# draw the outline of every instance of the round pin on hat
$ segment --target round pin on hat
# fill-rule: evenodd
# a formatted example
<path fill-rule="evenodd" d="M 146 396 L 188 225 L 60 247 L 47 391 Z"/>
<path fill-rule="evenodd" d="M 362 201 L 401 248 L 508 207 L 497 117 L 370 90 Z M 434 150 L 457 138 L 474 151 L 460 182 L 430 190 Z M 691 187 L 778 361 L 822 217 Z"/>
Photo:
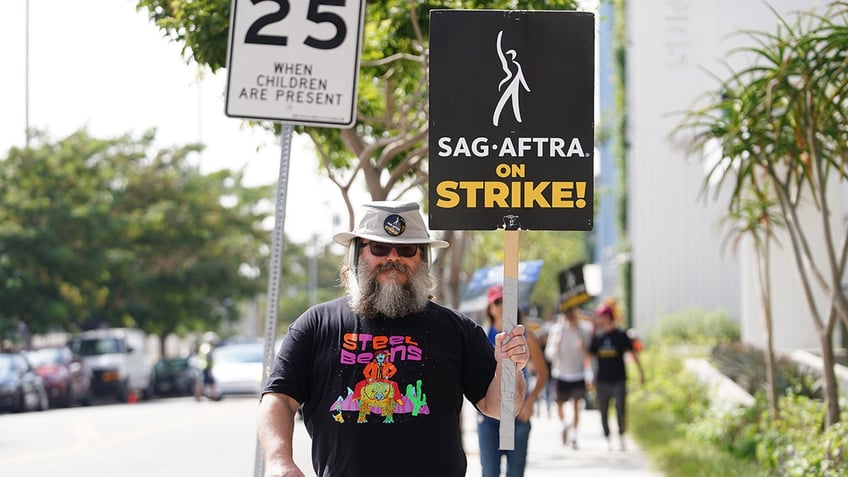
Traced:
<path fill-rule="evenodd" d="M 376 201 L 363 204 L 362 208 L 364 212 L 360 221 L 354 230 L 350 232 L 341 232 L 334 235 L 334 240 L 341 245 L 349 245 L 352 239 L 357 237 L 384 243 L 427 244 L 434 248 L 444 248 L 449 246 L 448 242 L 431 238 L 422 217 L 418 203 L 414 202 L 384 201 Z"/>

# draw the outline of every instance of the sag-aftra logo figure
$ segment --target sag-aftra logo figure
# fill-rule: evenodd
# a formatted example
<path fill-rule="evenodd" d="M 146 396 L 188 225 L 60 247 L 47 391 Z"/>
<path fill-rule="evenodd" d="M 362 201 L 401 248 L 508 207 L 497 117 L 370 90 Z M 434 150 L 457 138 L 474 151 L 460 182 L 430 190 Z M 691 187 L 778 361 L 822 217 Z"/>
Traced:
<path fill-rule="evenodd" d="M 496 48 L 505 76 L 499 83 L 498 88 L 502 93 L 494 112 L 493 119 L 493 125 L 497 127 L 504 107 L 508 101 L 511 101 L 513 111 L 515 119 L 518 123 L 522 123 L 519 100 L 519 94 L 522 87 L 528 92 L 530 91 L 525 79 L 521 65 L 517 60 L 517 52 L 513 49 L 503 52 L 502 41 L 503 32 L 501 29 L 498 34 L 496 42 Z"/>

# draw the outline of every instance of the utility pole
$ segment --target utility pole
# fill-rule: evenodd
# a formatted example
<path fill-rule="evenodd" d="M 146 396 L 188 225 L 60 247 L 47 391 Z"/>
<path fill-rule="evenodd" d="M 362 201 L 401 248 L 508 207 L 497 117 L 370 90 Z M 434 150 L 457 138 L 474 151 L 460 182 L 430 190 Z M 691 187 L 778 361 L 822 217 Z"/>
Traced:
<path fill-rule="evenodd" d="M 30 19 L 30 1 L 26 0 L 25 17 L 25 140 L 25 144 L 28 148 L 30 144 L 30 132 L 29 109 L 29 41 L 30 33 L 29 35 Z"/>

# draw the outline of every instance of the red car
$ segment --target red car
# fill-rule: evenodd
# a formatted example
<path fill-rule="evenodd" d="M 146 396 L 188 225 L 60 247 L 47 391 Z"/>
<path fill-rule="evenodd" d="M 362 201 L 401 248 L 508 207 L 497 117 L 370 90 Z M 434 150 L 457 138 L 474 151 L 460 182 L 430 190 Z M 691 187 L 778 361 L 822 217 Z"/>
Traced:
<path fill-rule="evenodd" d="M 92 400 L 92 386 L 93 372 L 89 366 L 85 364 L 79 356 L 74 354 L 69 348 L 62 346 L 60 347 L 46 347 L 27 352 L 27 357 L 43 380 L 51 407 L 66 407 L 74 404 L 89 405 Z"/>

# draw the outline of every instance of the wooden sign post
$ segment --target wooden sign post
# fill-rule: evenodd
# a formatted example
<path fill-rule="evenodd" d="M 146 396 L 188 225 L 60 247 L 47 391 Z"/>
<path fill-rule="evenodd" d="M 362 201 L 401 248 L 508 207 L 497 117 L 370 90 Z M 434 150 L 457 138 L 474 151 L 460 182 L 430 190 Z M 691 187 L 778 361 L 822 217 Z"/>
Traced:
<path fill-rule="evenodd" d="M 503 316 L 503 331 L 510 331 L 517 325 L 518 301 L 518 274 L 519 230 L 506 229 L 504 233 L 504 263 Z M 515 433 L 514 428 L 514 419 L 506 419 L 502 417 L 515 415 L 515 404 L 516 372 L 515 365 L 510 359 L 502 360 L 502 369 L 500 385 L 501 402 L 499 434 L 500 450 L 513 450 Z"/>

